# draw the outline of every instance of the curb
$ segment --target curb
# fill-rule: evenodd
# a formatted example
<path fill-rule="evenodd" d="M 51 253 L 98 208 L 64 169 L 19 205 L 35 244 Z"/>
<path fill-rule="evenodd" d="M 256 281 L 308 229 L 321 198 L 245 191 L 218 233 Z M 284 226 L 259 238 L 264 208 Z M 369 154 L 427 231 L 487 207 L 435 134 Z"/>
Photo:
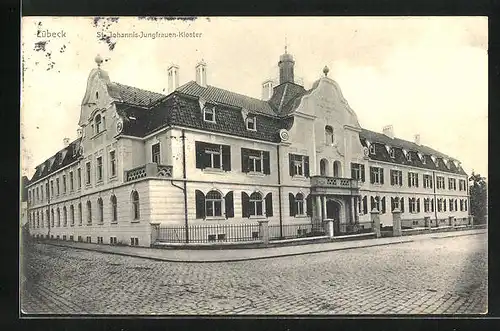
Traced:
<path fill-rule="evenodd" d="M 101 250 L 97 248 L 77 247 L 61 244 L 45 242 L 44 244 L 61 247 L 71 248 L 75 249 L 98 252 L 100 253 L 131 257 L 147 259 L 156 261 L 184 263 L 210 263 L 239 262 L 246 261 L 267 259 L 291 256 L 297 256 L 311 254 L 323 253 L 327 252 L 348 250 L 381 246 L 385 246 L 399 244 L 436 239 L 442 239 L 482 234 L 486 233 L 488 232 L 479 232 L 477 233 L 473 233 L 453 235 L 444 237 L 433 237 L 418 239 L 413 239 L 403 240 L 386 243 L 377 243 L 368 245 L 347 247 L 325 249 L 314 251 L 310 251 L 294 253 L 288 253 L 266 256 L 262 256 L 243 258 L 226 259 L 216 260 L 191 260 L 173 259 L 140 255 L 136 254 Z M 414 236 L 406 236 L 408 238 Z"/>

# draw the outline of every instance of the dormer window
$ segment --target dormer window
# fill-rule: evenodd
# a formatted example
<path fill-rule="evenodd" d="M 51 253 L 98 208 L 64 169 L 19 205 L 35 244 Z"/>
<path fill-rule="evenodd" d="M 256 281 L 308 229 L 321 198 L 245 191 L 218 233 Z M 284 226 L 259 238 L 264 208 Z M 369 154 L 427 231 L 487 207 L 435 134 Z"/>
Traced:
<path fill-rule="evenodd" d="M 422 155 L 422 164 L 426 164 L 426 156 L 424 155 Z"/>
<path fill-rule="evenodd" d="M 204 107 L 203 109 L 203 113 L 204 121 L 209 122 L 215 123 L 215 111 L 214 107 Z"/>
<path fill-rule="evenodd" d="M 406 155 L 407 161 L 411 162 L 412 158 L 411 160 L 411 154 L 409 151 Z"/>
<path fill-rule="evenodd" d="M 101 132 L 102 130 L 102 119 L 100 114 L 97 114 L 95 118 L 95 133 L 97 134 Z"/>
<path fill-rule="evenodd" d="M 248 116 L 246 120 L 246 124 L 247 130 L 256 131 L 256 118 L 253 116 Z"/>
<path fill-rule="evenodd" d="M 390 153 L 390 157 L 394 159 L 395 157 L 395 152 L 394 148 L 390 148 L 389 155 Z"/>
<path fill-rule="evenodd" d="M 371 155 L 375 155 L 375 146 L 376 145 L 372 144 L 369 146 L 369 154 Z"/>

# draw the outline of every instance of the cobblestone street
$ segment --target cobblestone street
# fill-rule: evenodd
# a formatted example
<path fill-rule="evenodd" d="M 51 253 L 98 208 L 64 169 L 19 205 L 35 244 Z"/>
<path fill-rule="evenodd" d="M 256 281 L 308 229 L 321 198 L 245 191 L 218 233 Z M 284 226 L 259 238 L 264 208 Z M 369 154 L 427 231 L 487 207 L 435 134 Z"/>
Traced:
<path fill-rule="evenodd" d="M 220 263 L 187 263 L 165 262 L 86 251 L 37 243 L 27 245 L 23 259 L 21 306 L 24 313 L 61 314 L 157 314 L 161 315 L 222 314 L 418 314 L 478 314 L 487 312 L 487 233 L 391 245 L 251 261 Z"/>

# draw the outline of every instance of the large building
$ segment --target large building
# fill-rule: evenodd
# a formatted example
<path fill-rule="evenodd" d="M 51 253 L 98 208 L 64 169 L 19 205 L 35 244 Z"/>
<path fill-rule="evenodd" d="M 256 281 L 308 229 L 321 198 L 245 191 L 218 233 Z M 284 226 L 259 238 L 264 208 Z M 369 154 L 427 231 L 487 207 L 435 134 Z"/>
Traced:
<path fill-rule="evenodd" d="M 308 90 L 294 82 L 294 58 L 286 52 L 279 58 L 279 85 L 270 80 L 263 83 L 261 100 L 208 85 L 207 66 L 203 61 L 195 66 L 195 80 L 179 86 L 179 68 L 173 64 L 168 70 L 168 95 L 151 92 L 111 81 L 107 72 L 101 68 L 102 58 L 96 57 L 97 68 L 91 69 L 81 107 L 78 138 L 71 142 L 66 138 L 64 148 L 38 166 L 28 186 L 30 234 L 37 236 L 108 244 L 151 245 L 152 225 L 244 224 L 266 219 L 270 224 L 321 223 L 326 219 L 334 219 L 335 231 L 341 231 L 346 224 L 369 224 L 371 210 L 379 210 L 381 225 L 392 225 L 392 210 L 400 209 L 403 224 L 430 226 L 442 223 L 467 221 L 469 200 L 467 175 L 457 160 L 421 144 L 418 137 L 412 142 L 395 138 L 391 126 L 378 133 L 361 128 L 356 114 L 349 106 L 336 82 L 328 77 L 328 67 L 323 68 L 323 76 Z"/>

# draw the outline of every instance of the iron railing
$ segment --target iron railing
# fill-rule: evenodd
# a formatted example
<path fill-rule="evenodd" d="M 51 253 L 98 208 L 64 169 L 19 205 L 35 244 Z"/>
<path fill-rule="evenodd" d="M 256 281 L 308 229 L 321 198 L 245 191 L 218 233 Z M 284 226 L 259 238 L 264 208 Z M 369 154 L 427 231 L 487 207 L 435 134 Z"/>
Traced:
<path fill-rule="evenodd" d="M 269 239 L 272 240 L 288 239 L 301 238 L 308 237 L 321 236 L 325 235 L 325 231 L 323 226 L 310 223 L 305 223 L 301 224 L 293 224 L 273 225 L 269 225 Z"/>
<path fill-rule="evenodd" d="M 127 182 L 143 178 L 150 177 L 164 177 L 171 178 L 172 176 L 173 167 L 168 165 L 159 165 L 155 163 L 149 163 L 133 169 L 125 171 L 125 178 Z"/>
<path fill-rule="evenodd" d="M 259 233 L 259 224 L 226 224 L 204 225 L 192 225 L 188 227 L 189 240 L 186 240 L 186 226 L 171 226 L 159 225 L 156 229 L 156 241 L 170 243 L 210 243 L 233 242 L 241 242 L 256 241 L 260 240 Z"/>
<path fill-rule="evenodd" d="M 337 225 L 335 223 L 334 226 L 334 236 L 352 235 L 357 234 L 370 233 L 374 232 L 374 222 L 370 221 L 368 222 L 345 223 L 341 223 Z"/>

